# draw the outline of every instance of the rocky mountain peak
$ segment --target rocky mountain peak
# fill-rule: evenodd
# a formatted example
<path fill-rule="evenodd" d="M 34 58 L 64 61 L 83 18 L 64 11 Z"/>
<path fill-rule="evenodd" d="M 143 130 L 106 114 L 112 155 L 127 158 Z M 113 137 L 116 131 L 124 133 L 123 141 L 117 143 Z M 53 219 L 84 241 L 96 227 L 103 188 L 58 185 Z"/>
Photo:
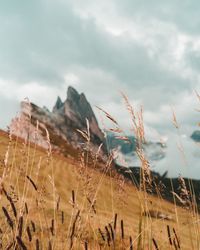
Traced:
<path fill-rule="evenodd" d="M 59 96 L 53 109 L 53 113 L 57 114 L 58 118 L 58 114 L 64 118 L 71 121 L 72 123 L 77 125 L 79 130 L 81 128 L 86 128 L 86 120 L 87 118 L 90 124 L 90 129 L 92 133 L 96 135 L 102 140 L 104 139 L 103 136 L 102 132 L 99 128 L 97 120 L 90 104 L 87 100 L 87 99 L 84 93 L 79 94 L 77 90 L 70 86 L 67 91 L 67 97 L 65 101 L 63 103 Z"/>
<path fill-rule="evenodd" d="M 63 108 L 63 103 L 60 97 L 58 95 L 57 100 L 54 107 L 53 108 L 53 112 L 55 112 L 61 108 L 62 106 Z"/>
<path fill-rule="evenodd" d="M 75 114 L 76 116 L 77 117 L 85 123 L 85 120 L 86 118 L 91 121 L 94 118 L 96 120 L 94 113 L 91 107 L 84 94 L 83 93 L 79 94 L 76 90 L 71 87 L 69 87 L 68 90 L 67 99 L 65 102 L 66 109 L 69 110 Z"/>
<path fill-rule="evenodd" d="M 78 92 L 75 90 L 77 89 L 75 89 L 71 86 L 69 86 L 67 92 L 67 99 L 68 101 L 77 102 L 79 100 L 80 96 Z"/>
<path fill-rule="evenodd" d="M 63 103 L 60 97 L 58 97 L 54 106 L 52 112 L 46 110 L 46 109 L 38 107 L 38 106 L 32 103 L 26 102 L 22 102 L 21 107 L 21 115 L 20 119 L 16 119 L 12 121 L 11 126 L 13 129 L 13 133 L 20 137 L 32 139 L 34 142 L 35 134 L 34 136 L 35 131 L 33 127 L 32 131 L 33 135 L 26 135 L 31 131 L 27 129 L 28 125 L 28 121 L 31 121 L 33 126 L 37 124 L 37 122 L 44 125 L 50 132 L 50 138 L 57 138 L 55 143 L 55 147 L 58 141 L 58 136 L 74 147 L 80 147 L 84 144 L 84 139 L 80 133 L 76 130 L 78 129 L 82 131 L 87 131 L 87 127 L 86 118 L 89 122 L 90 134 L 90 141 L 91 147 L 95 152 L 100 145 L 100 144 L 104 143 L 104 136 L 99 126 L 96 118 L 91 106 L 83 93 L 79 94 L 74 88 L 70 86 L 67 92 L 67 98 Z M 40 145 L 43 146 L 42 137 L 43 132 L 41 130 L 40 135 Z M 105 145 L 102 149 L 103 154 L 107 153 Z M 23 125 L 24 124 L 19 124 L 23 121 L 26 121 L 26 130 Z M 20 130 L 15 131 L 17 126 Z"/>

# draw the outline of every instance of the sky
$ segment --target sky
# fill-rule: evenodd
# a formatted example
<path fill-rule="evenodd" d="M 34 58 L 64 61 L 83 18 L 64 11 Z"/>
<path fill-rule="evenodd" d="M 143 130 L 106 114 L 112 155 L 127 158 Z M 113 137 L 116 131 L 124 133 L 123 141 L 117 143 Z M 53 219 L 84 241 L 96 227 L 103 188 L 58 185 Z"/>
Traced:
<path fill-rule="evenodd" d="M 172 110 L 176 113 L 177 119 L 181 126 L 181 134 L 190 135 L 197 126 L 199 119 L 199 101 L 195 92 L 200 91 L 200 20 L 199 16 L 200 4 L 198 0 L 123 0 L 100 0 L 36 0 L 32 1 L 20 0 L 0 1 L 0 114 L 0 127 L 5 128 L 9 123 L 12 117 L 16 115 L 19 110 L 19 102 L 27 97 L 33 102 L 40 106 L 46 106 L 51 110 L 58 95 L 64 100 L 68 86 L 73 86 L 80 92 L 84 92 L 96 112 L 96 105 L 102 107 L 120 121 L 122 127 L 128 128 L 130 119 L 119 91 L 126 93 L 132 105 L 136 108 L 142 105 L 144 109 L 145 126 L 152 136 L 158 133 L 164 135 L 173 130 L 172 119 Z"/>
<path fill-rule="evenodd" d="M 128 125 L 128 114 L 124 111 L 123 102 L 119 92 L 122 91 L 127 94 L 133 106 L 143 105 L 145 121 L 148 127 L 161 128 L 170 127 L 172 108 L 175 112 L 181 124 L 189 126 L 195 126 L 198 120 L 198 100 L 195 94 L 200 88 L 200 48 L 199 15 L 200 5 L 198 1 L 188 0 L 181 1 L 177 0 L 161 1 L 127 0 L 123 1 L 117 0 L 103 1 L 89 0 L 46 0 L 24 1 L 9 0 L 0 2 L 0 50 L 1 54 L 0 61 L 0 110 L 1 116 L 0 121 L 1 127 L 5 127 L 9 122 L 11 118 L 19 109 L 19 102 L 26 97 L 40 106 L 44 105 L 51 109 L 58 94 L 65 100 L 67 87 L 72 84 L 79 92 L 84 92 L 93 106 L 97 105 L 105 108 L 117 118 L 121 119 L 122 124 Z"/>

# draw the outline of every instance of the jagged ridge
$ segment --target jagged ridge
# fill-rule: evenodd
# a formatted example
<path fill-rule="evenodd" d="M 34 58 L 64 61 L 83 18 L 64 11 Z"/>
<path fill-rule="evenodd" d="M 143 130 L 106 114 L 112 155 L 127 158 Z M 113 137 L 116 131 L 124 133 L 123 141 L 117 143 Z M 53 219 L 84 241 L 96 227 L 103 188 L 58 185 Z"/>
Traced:
<path fill-rule="evenodd" d="M 46 139 L 44 138 L 45 134 L 44 124 L 50 133 L 50 139 L 57 137 L 53 141 L 54 146 L 61 147 L 58 144 L 59 138 L 69 144 L 76 148 L 80 148 L 85 141 L 81 134 L 76 130 L 86 131 L 87 127 L 86 118 L 89 122 L 90 132 L 90 145 L 91 150 L 96 151 L 103 142 L 103 146 L 101 152 L 102 154 L 106 154 L 106 148 L 104 145 L 104 136 L 99 126 L 96 118 L 91 106 L 83 93 L 79 94 L 74 88 L 70 86 L 67 92 L 67 98 L 63 103 L 59 96 L 51 113 L 47 108 L 41 108 L 36 105 L 32 103 L 22 102 L 21 105 L 21 116 L 12 120 L 10 127 L 12 131 L 12 133 L 16 135 L 26 139 L 28 136 L 30 141 L 37 141 L 37 144 L 44 147 L 47 147 Z M 35 126 L 39 121 L 39 125 L 36 139 Z M 31 125 L 29 121 L 31 116 Z"/>

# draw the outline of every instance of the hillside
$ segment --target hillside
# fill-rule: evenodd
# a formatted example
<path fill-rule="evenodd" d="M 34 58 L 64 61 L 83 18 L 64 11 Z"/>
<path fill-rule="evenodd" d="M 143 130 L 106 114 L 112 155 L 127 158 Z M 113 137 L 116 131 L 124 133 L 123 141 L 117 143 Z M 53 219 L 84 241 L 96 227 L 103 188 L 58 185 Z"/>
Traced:
<path fill-rule="evenodd" d="M 139 191 L 131 184 L 125 182 L 122 176 L 113 174 L 109 163 L 102 169 L 94 159 L 93 167 L 88 167 L 84 157 L 78 150 L 76 156 L 69 155 L 65 157 L 38 147 L 15 138 L 9 138 L 8 134 L 0 132 L 0 157 L 1 165 L 0 170 L 1 182 L 0 239 L 1 249 L 13 249 L 16 244 L 24 249 L 148 249 L 175 249 L 180 244 L 182 249 L 198 249 L 198 237 L 199 229 L 198 222 L 199 216 L 157 197 Z M 115 214 L 117 214 L 117 223 L 115 228 L 114 221 Z M 170 240 L 167 228 L 167 224 L 170 231 Z M 146 216 L 144 214 L 153 216 Z"/>

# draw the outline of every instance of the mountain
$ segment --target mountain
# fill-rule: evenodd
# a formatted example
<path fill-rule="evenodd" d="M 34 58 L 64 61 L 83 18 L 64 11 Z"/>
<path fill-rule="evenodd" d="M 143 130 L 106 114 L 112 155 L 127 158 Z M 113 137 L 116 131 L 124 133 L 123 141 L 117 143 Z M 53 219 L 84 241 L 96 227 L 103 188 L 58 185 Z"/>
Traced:
<path fill-rule="evenodd" d="M 133 136 L 127 136 L 125 137 L 129 140 L 124 140 L 119 137 L 117 137 L 112 133 L 108 133 L 106 138 L 108 151 L 115 149 L 118 149 L 118 156 L 115 161 L 116 161 L 116 163 L 120 165 L 131 166 L 137 167 L 141 164 L 136 152 L 137 142 L 136 138 Z M 148 141 L 144 143 L 143 144 L 143 149 L 145 154 L 151 165 L 151 167 L 155 165 L 157 161 L 162 160 L 166 155 L 166 147 L 167 147 L 165 143 Z"/>
<path fill-rule="evenodd" d="M 89 143 L 87 145 L 91 151 L 96 152 L 101 144 L 103 144 L 100 151 L 103 156 L 107 153 L 106 147 L 104 145 L 104 135 L 99 127 L 97 120 L 91 106 L 83 93 L 79 94 L 73 87 L 69 87 L 67 93 L 67 98 L 63 103 L 59 96 L 51 112 L 45 107 L 42 108 L 32 103 L 26 102 L 21 102 L 21 115 L 11 121 L 10 129 L 13 134 L 35 143 L 47 149 L 49 145 L 48 138 L 49 137 L 54 149 L 60 151 L 61 145 L 66 144 L 71 145 L 75 148 L 84 148 L 86 145 L 86 140 L 84 137 L 88 136 Z M 89 126 L 89 134 L 87 135 L 88 128 Z"/>
<path fill-rule="evenodd" d="M 107 146 L 109 151 L 115 149 L 119 149 L 121 153 L 125 154 L 125 155 L 135 151 L 136 149 L 136 140 L 134 136 L 127 136 L 127 137 L 129 141 L 126 141 L 122 139 L 118 138 L 116 138 L 115 134 L 111 133 L 108 133 L 106 138 L 107 140 Z"/>
<path fill-rule="evenodd" d="M 197 142 L 200 142 L 200 131 L 198 130 L 196 130 L 196 132 L 195 130 L 191 136 L 192 139 Z"/>

